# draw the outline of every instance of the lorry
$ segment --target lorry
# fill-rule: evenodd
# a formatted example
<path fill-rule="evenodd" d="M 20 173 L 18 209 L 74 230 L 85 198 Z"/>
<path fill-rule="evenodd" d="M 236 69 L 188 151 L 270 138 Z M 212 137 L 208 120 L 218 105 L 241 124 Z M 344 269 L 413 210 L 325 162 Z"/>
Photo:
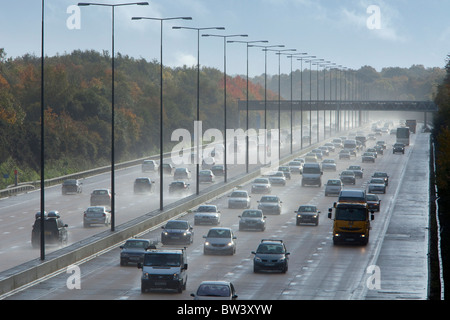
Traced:
<path fill-rule="evenodd" d="M 410 145 L 409 144 L 410 138 L 410 129 L 407 127 L 398 127 L 396 133 L 396 142 L 398 143 L 402 143 L 406 146 Z"/>
<path fill-rule="evenodd" d="M 415 120 L 406 120 L 406 127 L 408 127 L 410 131 L 410 132 L 415 134 L 416 132 L 417 121 Z"/>
<path fill-rule="evenodd" d="M 188 269 L 186 248 L 180 249 L 151 249 L 145 252 L 142 263 L 138 263 L 137 268 L 142 269 L 141 282 L 141 293 L 145 293 L 148 289 L 170 289 L 175 290 L 179 293 L 186 289 L 187 277 L 187 267 Z"/>
<path fill-rule="evenodd" d="M 341 191 L 337 202 L 333 204 L 334 209 L 333 230 L 333 244 L 346 243 L 359 243 L 363 245 L 367 245 L 371 228 L 370 221 L 374 219 L 374 211 L 369 209 L 369 206 L 366 199 L 366 195 L 364 190 L 354 189 L 346 189 Z M 332 219 L 333 208 L 329 208 L 328 218 Z"/>
<path fill-rule="evenodd" d="M 302 178 L 302 186 L 309 185 L 316 185 L 321 188 L 322 177 L 323 173 L 321 167 L 319 163 L 306 163 L 303 165 Z"/>

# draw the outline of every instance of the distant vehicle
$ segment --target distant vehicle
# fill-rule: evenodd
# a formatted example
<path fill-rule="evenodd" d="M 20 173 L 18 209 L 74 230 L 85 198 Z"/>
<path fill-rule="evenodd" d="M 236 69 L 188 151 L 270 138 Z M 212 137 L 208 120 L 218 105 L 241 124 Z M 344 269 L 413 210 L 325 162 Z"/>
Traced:
<path fill-rule="evenodd" d="M 317 163 L 318 161 L 317 155 L 312 153 L 308 153 L 305 157 L 305 163 Z"/>
<path fill-rule="evenodd" d="M 103 225 L 108 226 L 111 224 L 111 210 L 110 210 L 103 206 L 92 206 L 87 208 L 84 212 L 83 219 L 83 225 L 84 227 L 88 227 L 92 225 L 93 224 L 99 224 Z"/>
<path fill-rule="evenodd" d="M 191 172 L 186 168 L 185 168 L 180 167 L 175 169 L 174 174 L 173 176 L 175 180 L 182 180 L 191 179 Z"/>
<path fill-rule="evenodd" d="M 343 143 L 341 139 L 340 138 L 336 138 L 332 140 L 332 142 L 336 148 L 343 148 Z"/>
<path fill-rule="evenodd" d="M 194 235 L 193 227 L 189 223 L 188 221 L 182 220 L 169 220 L 166 225 L 162 227 L 163 231 L 161 234 L 161 240 L 162 244 L 166 244 L 181 243 L 189 245 L 189 244 L 193 243 Z"/>
<path fill-rule="evenodd" d="M 207 170 L 211 170 L 211 169 L 215 164 L 215 159 L 212 157 L 206 157 L 208 158 L 204 158 L 202 162 L 202 169 Z"/>
<path fill-rule="evenodd" d="M 251 188 L 251 192 L 254 193 L 270 193 L 272 190 L 271 184 L 268 178 L 257 178 L 253 180 Z"/>
<path fill-rule="evenodd" d="M 354 172 L 351 170 L 343 170 L 340 175 L 340 179 L 344 185 L 349 185 L 347 184 L 355 185 L 356 183 L 356 178 Z"/>
<path fill-rule="evenodd" d="M 153 191 L 153 187 L 154 181 L 147 177 L 140 177 L 135 179 L 133 188 L 134 194 L 150 193 Z"/>
<path fill-rule="evenodd" d="M 350 158 L 350 154 L 349 150 L 343 149 L 339 152 L 339 157 L 340 161 L 342 159 L 350 159 L 351 157 Z"/>
<path fill-rule="evenodd" d="M 272 185 L 278 185 L 285 186 L 286 184 L 286 178 L 283 172 L 281 171 L 273 171 L 264 175 L 264 177 L 267 177 Z"/>
<path fill-rule="evenodd" d="M 381 201 L 378 196 L 379 195 L 373 194 L 366 194 L 367 203 L 369 207 L 370 210 L 377 211 L 379 212 L 380 211 Z"/>
<path fill-rule="evenodd" d="M 384 153 L 384 151 L 383 146 L 379 145 L 375 145 L 374 148 L 377 154 L 378 156 L 378 154 L 383 155 Z"/>
<path fill-rule="evenodd" d="M 398 143 L 398 142 L 393 145 L 393 154 L 397 153 L 401 153 L 404 154 L 405 152 L 405 145 L 402 143 Z"/>
<path fill-rule="evenodd" d="M 51 211 L 44 214 L 44 244 L 56 244 L 63 245 L 67 244 L 68 240 L 68 230 L 67 232 L 68 225 L 63 223 L 63 222 L 58 211 Z M 38 212 L 35 216 L 34 224 L 33 225 L 31 235 L 31 243 L 33 248 L 39 247 L 41 242 L 41 221 L 42 223 L 40 212 Z"/>
<path fill-rule="evenodd" d="M 288 164 L 289 168 L 290 166 L 290 170 L 292 173 L 296 173 L 301 174 L 302 170 L 302 163 L 299 161 L 290 161 Z"/>
<path fill-rule="evenodd" d="M 374 148 L 368 148 L 367 147 L 366 152 L 368 152 L 372 153 L 375 158 L 377 158 L 378 154 L 376 149 Z"/>
<path fill-rule="evenodd" d="M 376 143 L 376 145 L 378 145 L 382 147 L 384 149 L 386 149 L 386 142 L 383 140 L 378 140 Z"/>
<path fill-rule="evenodd" d="M 216 205 L 201 205 L 193 212 L 195 212 L 194 217 L 194 225 L 203 224 L 213 224 L 217 225 L 220 224 L 221 216 L 221 214 Z"/>
<path fill-rule="evenodd" d="M 264 214 L 269 214 L 267 213 L 276 214 L 281 214 L 282 202 L 278 196 L 274 195 L 266 195 L 261 197 L 260 201 L 258 201 L 258 209 L 262 210 Z"/>
<path fill-rule="evenodd" d="M 270 271 L 277 270 L 285 274 L 288 270 L 289 252 L 287 252 L 286 247 L 282 240 L 275 240 L 263 239 L 258 246 L 257 250 L 250 253 L 254 254 L 253 265 L 253 271 L 256 273 L 265 270 Z"/>
<path fill-rule="evenodd" d="M 368 193 L 386 193 L 386 185 L 383 178 L 373 178 L 369 181 L 368 186 Z"/>
<path fill-rule="evenodd" d="M 334 159 L 324 159 L 322 162 L 322 170 L 325 171 L 336 171 L 336 163 Z"/>
<path fill-rule="evenodd" d="M 227 281 L 202 281 L 197 290 L 196 293 L 191 293 L 191 296 L 194 297 L 194 300 L 236 300 L 238 297 L 234 286 L 231 282 Z"/>
<path fill-rule="evenodd" d="M 296 213 L 296 225 L 300 225 L 302 223 L 312 223 L 316 225 L 316 227 L 319 223 L 319 219 L 320 211 L 318 211 L 317 207 L 312 205 L 301 205 L 295 213 Z"/>
<path fill-rule="evenodd" d="M 329 156 L 330 151 L 329 151 L 328 147 L 324 146 L 321 146 L 317 149 L 320 149 L 322 153 L 323 156 Z"/>
<path fill-rule="evenodd" d="M 158 169 L 160 173 L 161 168 L 163 170 L 163 174 L 173 175 L 175 169 L 172 164 L 168 163 L 163 163 Z"/>
<path fill-rule="evenodd" d="M 286 179 L 291 180 L 291 171 L 289 166 L 279 166 L 278 169 L 278 171 L 284 172 L 283 173 Z"/>
<path fill-rule="evenodd" d="M 416 133 L 416 129 L 417 121 L 415 120 L 406 120 L 406 127 L 408 127 L 411 133 Z"/>
<path fill-rule="evenodd" d="M 183 181 L 174 181 L 170 183 L 169 188 L 169 193 L 172 194 L 183 194 L 189 192 L 190 184 L 187 183 Z"/>
<path fill-rule="evenodd" d="M 329 142 L 327 143 L 325 143 L 324 146 L 327 147 L 329 152 L 335 152 L 336 147 L 335 146 L 333 143 Z"/>
<path fill-rule="evenodd" d="M 152 172 L 157 171 L 159 167 L 158 163 L 154 160 L 144 160 L 141 167 L 142 172 Z"/>
<path fill-rule="evenodd" d="M 366 152 L 362 154 L 362 160 L 363 164 L 365 162 L 370 162 L 375 163 L 375 156 L 373 152 Z"/>
<path fill-rule="evenodd" d="M 151 246 L 152 242 L 147 239 L 140 239 L 134 238 L 136 239 L 128 239 L 124 244 L 120 246 L 121 251 L 120 254 L 120 265 L 125 267 L 129 263 L 142 263 L 144 255 L 147 249 Z"/>
<path fill-rule="evenodd" d="M 397 127 L 396 138 L 396 142 L 398 143 L 402 143 L 406 146 L 408 146 L 410 142 L 410 132 L 409 128 L 405 127 L 399 127 L 398 129 Z"/>
<path fill-rule="evenodd" d="M 223 176 L 225 171 L 224 166 L 225 165 L 213 165 L 211 168 L 211 170 L 215 176 Z"/>
<path fill-rule="evenodd" d="M 313 153 L 316 155 L 316 156 L 318 160 L 322 160 L 323 158 L 323 153 L 321 149 L 314 149 L 310 152 Z"/>
<path fill-rule="evenodd" d="M 262 210 L 258 209 L 245 209 L 239 217 L 240 218 L 239 225 L 239 230 L 252 229 L 258 229 L 256 230 L 264 231 L 266 226 L 266 218 L 263 214 Z"/>
<path fill-rule="evenodd" d="M 75 179 L 67 179 L 69 180 L 65 180 L 62 184 L 62 194 L 64 195 L 74 193 L 82 193 L 82 184 L 79 180 Z"/>
<path fill-rule="evenodd" d="M 111 204 L 111 196 L 112 198 L 111 191 L 108 189 L 96 189 L 94 190 L 93 190 L 90 196 L 90 204 L 91 206 L 95 206 L 99 205 L 110 206 Z"/>
<path fill-rule="evenodd" d="M 357 144 L 355 139 L 348 139 L 344 141 L 343 146 L 344 149 L 355 149 L 357 148 Z"/>
<path fill-rule="evenodd" d="M 387 187 L 389 184 L 389 175 L 385 172 L 380 172 L 378 171 L 373 173 L 372 178 L 382 178 L 384 181 Z"/>
<path fill-rule="evenodd" d="M 321 188 L 322 180 L 321 180 L 323 173 L 319 163 L 305 163 L 304 167 L 303 168 L 302 179 L 302 183 L 301 181 L 302 186 L 311 185 L 316 185 Z"/>
<path fill-rule="evenodd" d="M 355 177 L 358 178 L 363 178 L 363 167 L 362 169 L 360 165 L 353 165 L 349 166 L 347 170 L 350 170 L 354 172 L 355 173 Z"/>
<path fill-rule="evenodd" d="M 326 184 L 325 187 L 325 196 L 334 195 L 339 195 L 339 194 L 343 187 L 343 183 L 342 182 L 340 179 L 329 179 Z"/>
<path fill-rule="evenodd" d="M 203 236 L 205 239 L 203 254 L 226 254 L 233 255 L 236 251 L 236 241 L 234 241 L 238 238 L 234 235 L 233 231 L 229 228 L 221 228 L 215 227 L 217 228 L 211 228 L 206 236 Z"/>
<path fill-rule="evenodd" d="M 228 208 L 250 208 L 251 202 L 250 196 L 249 196 L 247 191 L 245 190 L 235 190 L 227 197 L 229 197 L 228 202 Z"/>
<path fill-rule="evenodd" d="M 202 182 L 211 183 L 215 182 L 215 176 L 211 170 L 200 170 L 199 173 L 199 182 Z"/>

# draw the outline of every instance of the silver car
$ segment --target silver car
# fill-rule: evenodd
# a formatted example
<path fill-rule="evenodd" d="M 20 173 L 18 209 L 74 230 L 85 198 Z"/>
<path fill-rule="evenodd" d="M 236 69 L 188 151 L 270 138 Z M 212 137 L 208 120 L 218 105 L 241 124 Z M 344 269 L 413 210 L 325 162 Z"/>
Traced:
<path fill-rule="evenodd" d="M 194 217 L 194 225 L 203 224 L 213 224 L 217 225 L 221 223 L 220 222 L 221 214 L 216 205 L 201 205 L 193 212 L 195 212 Z"/>
<path fill-rule="evenodd" d="M 264 232 L 266 223 L 265 217 L 266 218 L 263 214 L 262 210 L 258 209 L 248 209 L 243 211 L 241 215 L 238 217 L 240 218 L 239 225 L 239 229 L 240 231 L 246 229 L 256 229 Z"/>
<path fill-rule="evenodd" d="M 232 192 L 229 196 L 228 204 L 228 208 L 250 208 L 251 203 L 250 196 L 249 196 L 247 191 L 245 190 L 237 190 Z"/>
<path fill-rule="evenodd" d="M 334 159 L 324 159 L 322 162 L 322 170 L 325 171 L 336 171 L 336 163 Z"/>
<path fill-rule="evenodd" d="M 267 196 L 262 196 L 260 201 L 258 201 L 258 209 L 262 210 L 264 214 L 268 213 L 277 214 L 281 214 L 282 202 L 278 196 L 274 195 L 265 195 Z"/>
<path fill-rule="evenodd" d="M 329 179 L 326 184 L 325 187 L 325 196 L 334 195 L 339 195 L 341 190 L 342 190 L 343 184 L 341 180 L 339 179 Z"/>
<path fill-rule="evenodd" d="M 373 178 L 369 181 L 368 188 L 368 193 L 386 193 L 386 186 L 385 182 L 383 178 Z"/>
<path fill-rule="evenodd" d="M 233 255 L 236 251 L 236 244 L 235 240 L 237 239 L 233 232 L 230 228 L 211 228 L 206 236 L 202 236 L 205 238 L 204 249 L 204 254 L 228 254 Z"/>
<path fill-rule="evenodd" d="M 268 178 L 256 178 L 253 182 L 251 188 L 251 192 L 254 193 L 270 193 L 272 190 L 271 184 Z"/>
<path fill-rule="evenodd" d="M 111 224 L 111 210 L 109 210 L 105 207 L 103 206 L 92 206 L 87 208 L 84 212 L 83 219 L 83 225 L 84 227 L 88 227 L 93 224 L 101 224 L 107 226 Z"/>

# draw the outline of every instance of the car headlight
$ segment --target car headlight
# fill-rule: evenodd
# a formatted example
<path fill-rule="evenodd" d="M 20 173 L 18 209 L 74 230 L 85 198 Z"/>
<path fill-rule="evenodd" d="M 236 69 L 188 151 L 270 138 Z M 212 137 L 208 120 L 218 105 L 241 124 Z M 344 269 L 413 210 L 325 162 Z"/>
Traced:
<path fill-rule="evenodd" d="M 254 260 L 256 262 L 261 262 L 262 261 L 261 258 L 257 257 L 255 257 Z"/>
<path fill-rule="evenodd" d="M 233 246 L 233 244 L 234 243 L 230 242 L 226 245 L 231 246 Z"/>
<path fill-rule="evenodd" d="M 207 246 L 211 245 L 210 244 L 207 240 L 204 245 Z"/>

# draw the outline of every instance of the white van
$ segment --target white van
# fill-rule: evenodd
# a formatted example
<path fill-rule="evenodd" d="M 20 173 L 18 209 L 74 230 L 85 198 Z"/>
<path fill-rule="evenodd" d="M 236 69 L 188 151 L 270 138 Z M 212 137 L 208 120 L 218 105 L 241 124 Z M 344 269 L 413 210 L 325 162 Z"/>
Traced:
<path fill-rule="evenodd" d="M 323 173 L 321 169 L 321 167 L 319 163 L 305 163 L 303 167 L 302 178 L 302 186 L 309 185 L 316 185 L 321 188 L 321 180 Z"/>

